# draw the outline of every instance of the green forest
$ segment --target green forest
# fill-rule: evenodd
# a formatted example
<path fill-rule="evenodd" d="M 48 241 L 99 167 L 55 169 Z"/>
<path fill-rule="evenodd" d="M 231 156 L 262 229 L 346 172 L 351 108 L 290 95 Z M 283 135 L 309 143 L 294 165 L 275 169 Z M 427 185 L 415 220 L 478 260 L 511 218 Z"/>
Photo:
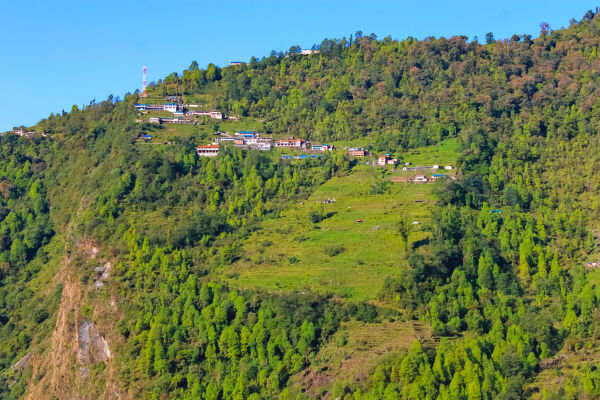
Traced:
<path fill-rule="evenodd" d="M 336 143 L 338 149 L 313 159 L 283 160 L 274 152 L 251 151 L 223 144 L 217 157 L 198 157 L 195 149 L 228 123 L 209 121 L 159 145 L 138 142 L 140 135 L 162 133 L 167 128 L 138 121 L 134 105 L 143 101 L 138 91 L 47 117 L 31 128 L 46 135 L 0 134 L 0 398 L 241 399 L 568 399 L 600 399 L 600 270 L 585 265 L 600 260 L 600 16 L 590 11 L 566 28 L 497 40 L 489 33 L 484 44 L 464 37 L 393 40 L 364 34 L 321 41 L 315 54 L 301 55 L 297 46 L 238 66 L 200 68 L 198 62 L 149 86 L 149 97 L 183 96 L 240 119 L 238 125 L 276 138 L 297 137 L 319 143 Z M 372 286 L 360 293 L 319 284 L 309 288 L 293 281 L 309 268 L 306 254 L 287 253 L 280 241 L 289 237 L 294 249 L 306 245 L 314 235 L 332 235 L 339 243 L 318 245 L 336 280 L 336 260 L 368 243 L 344 242 L 343 213 L 354 212 L 355 204 L 335 209 L 311 201 L 325 189 L 368 199 L 370 208 L 389 224 L 375 227 L 390 232 L 377 261 L 354 260 L 356 287 Z M 411 155 L 456 148 L 455 178 L 426 185 L 426 207 L 417 213 L 409 184 L 393 182 L 389 169 L 374 170 L 342 150 L 357 142 L 375 154 L 389 153 L 404 163 Z M 377 355 L 366 339 L 356 340 L 362 328 L 386 341 Z M 278 272 L 273 285 L 251 279 L 266 270 Z M 391 327 L 423 327 L 425 334 L 409 334 Z M 346 354 L 340 362 L 326 361 L 331 353 Z M 362 366 L 360 374 L 349 370 L 353 362 Z M 370 280 L 370 267 L 384 278 Z M 352 230 L 363 222 L 352 216 Z"/>

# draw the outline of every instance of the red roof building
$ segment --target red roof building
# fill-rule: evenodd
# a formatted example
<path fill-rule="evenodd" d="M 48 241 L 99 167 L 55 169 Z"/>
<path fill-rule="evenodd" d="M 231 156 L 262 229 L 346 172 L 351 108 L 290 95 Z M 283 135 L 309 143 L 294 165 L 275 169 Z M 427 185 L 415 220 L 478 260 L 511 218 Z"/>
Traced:
<path fill-rule="evenodd" d="M 218 144 L 214 144 L 216 145 L 205 145 L 197 146 L 197 155 L 200 156 L 204 156 L 213 157 L 218 155 L 220 147 Z"/>

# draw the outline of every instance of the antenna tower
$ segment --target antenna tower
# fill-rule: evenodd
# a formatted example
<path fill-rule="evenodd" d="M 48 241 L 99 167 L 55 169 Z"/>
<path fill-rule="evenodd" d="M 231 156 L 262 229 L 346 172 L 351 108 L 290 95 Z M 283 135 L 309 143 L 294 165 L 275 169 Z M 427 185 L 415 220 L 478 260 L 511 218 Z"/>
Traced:
<path fill-rule="evenodd" d="M 143 68 L 143 91 L 142 93 L 146 94 L 146 72 L 147 68 L 145 65 Z"/>

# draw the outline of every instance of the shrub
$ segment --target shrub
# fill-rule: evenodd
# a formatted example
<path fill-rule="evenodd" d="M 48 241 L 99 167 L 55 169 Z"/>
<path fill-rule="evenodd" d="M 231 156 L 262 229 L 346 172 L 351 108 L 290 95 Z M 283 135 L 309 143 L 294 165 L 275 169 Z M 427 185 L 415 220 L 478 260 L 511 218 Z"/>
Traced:
<path fill-rule="evenodd" d="M 38 324 L 41 323 L 47 319 L 49 315 L 47 311 L 44 309 L 39 309 L 34 312 L 33 317 L 34 322 Z"/>
<path fill-rule="evenodd" d="M 343 246 L 339 245 L 337 246 L 329 246 L 324 249 L 325 254 L 331 257 L 335 256 L 345 251 L 345 249 Z"/>

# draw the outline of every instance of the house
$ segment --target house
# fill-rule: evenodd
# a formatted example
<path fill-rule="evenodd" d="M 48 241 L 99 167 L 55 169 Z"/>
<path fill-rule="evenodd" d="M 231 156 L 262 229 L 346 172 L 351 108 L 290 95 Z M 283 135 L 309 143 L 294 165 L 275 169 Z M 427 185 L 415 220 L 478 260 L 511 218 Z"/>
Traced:
<path fill-rule="evenodd" d="M 317 54 L 321 51 L 318 50 L 304 49 L 302 49 L 300 53 L 302 55 L 308 55 Z"/>
<path fill-rule="evenodd" d="M 501 210 L 495 209 L 496 210 L 491 210 L 491 213 L 494 213 L 501 214 Z"/>
<path fill-rule="evenodd" d="M 188 111 L 187 113 L 186 111 L 186 115 L 208 116 L 214 119 L 219 119 L 221 120 L 225 118 L 224 114 L 222 112 L 218 111 Z M 197 105 L 188 105 L 188 107 L 197 107 Z"/>
<path fill-rule="evenodd" d="M 235 142 L 236 139 L 237 141 L 237 138 L 229 136 L 219 136 L 221 137 L 216 137 L 215 140 L 216 143 Z"/>
<path fill-rule="evenodd" d="M 293 157 L 290 155 L 282 155 L 281 158 L 284 159 L 290 159 Z"/>
<path fill-rule="evenodd" d="M 291 138 L 293 139 L 287 139 L 277 140 L 275 144 L 276 147 L 291 147 L 304 148 L 306 145 L 306 141 L 302 139 L 297 139 Z"/>
<path fill-rule="evenodd" d="M 150 117 L 148 121 L 151 123 L 160 124 L 161 122 L 161 118 L 159 117 Z"/>
<path fill-rule="evenodd" d="M 453 166 L 445 166 L 444 169 L 448 170 L 452 170 L 453 168 Z"/>
<path fill-rule="evenodd" d="M 413 181 L 415 183 L 427 183 L 428 181 L 427 177 L 423 175 L 417 175 Z"/>
<path fill-rule="evenodd" d="M 197 155 L 200 156 L 213 157 L 218 155 L 220 147 L 218 144 L 212 144 L 210 145 L 205 145 L 197 146 Z"/>
<path fill-rule="evenodd" d="M 140 111 L 160 111 L 164 110 L 164 105 L 148 104 L 135 104 L 135 108 Z"/>
<path fill-rule="evenodd" d="M 437 170 L 438 168 L 439 170 L 439 165 L 434 165 L 430 167 L 432 168 L 431 169 Z"/>
<path fill-rule="evenodd" d="M 175 103 L 166 103 L 163 105 L 163 109 L 166 111 L 168 111 L 174 113 L 178 111 L 179 106 Z"/>
<path fill-rule="evenodd" d="M 324 152 L 325 151 L 329 151 L 333 150 L 333 145 L 323 144 L 321 145 L 312 145 L 312 150 L 315 151 L 320 151 Z"/>
<path fill-rule="evenodd" d="M 362 149 L 358 149 L 354 150 L 349 150 L 347 154 L 351 156 L 358 157 L 364 157 L 369 154 L 368 153 L 366 150 Z"/>
<path fill-rule="evenodd" d="M 257 143 L 253 146 L 255 146 L 257 150 L 266 151 L 272 150 L 271 149 L 271 143 L 269 142 L 264 142 L 262 141 Z"/>
<path fill-rule="evenodd" d="M 432 180 L 436 180 L 440 178 L 444 178 L 447 176 L 444 174 L 432 174 Z"/>
<path fill-rule="evenodd" d="M 152 139 L 152 136 L 150 135 L 144 135 L 141 137 L 145 140 L 149 140 Z"/>
<path fill-rule="evenodd" d="M 177 112 L 173 112 L 173 116 L 179 116 L 183 117 L 184 115 L 185 114 L 181 111 L 175 111 Z"/>
<path fill-rule="evenodd" d="M 237 61 L 231 61 L 230 64 L 230 66 L 234 66 L 243 65 L 247 64 L 245 62 Z"/>
<path fill-rule="evenodd" d="M 383 156 L 379 156 L 377 161 L 377 165 L 381 166 L 390 165 L 394 165 L 397 163 L 397 159 L 393 159 L 390 154 L 384 154 Z"/>

